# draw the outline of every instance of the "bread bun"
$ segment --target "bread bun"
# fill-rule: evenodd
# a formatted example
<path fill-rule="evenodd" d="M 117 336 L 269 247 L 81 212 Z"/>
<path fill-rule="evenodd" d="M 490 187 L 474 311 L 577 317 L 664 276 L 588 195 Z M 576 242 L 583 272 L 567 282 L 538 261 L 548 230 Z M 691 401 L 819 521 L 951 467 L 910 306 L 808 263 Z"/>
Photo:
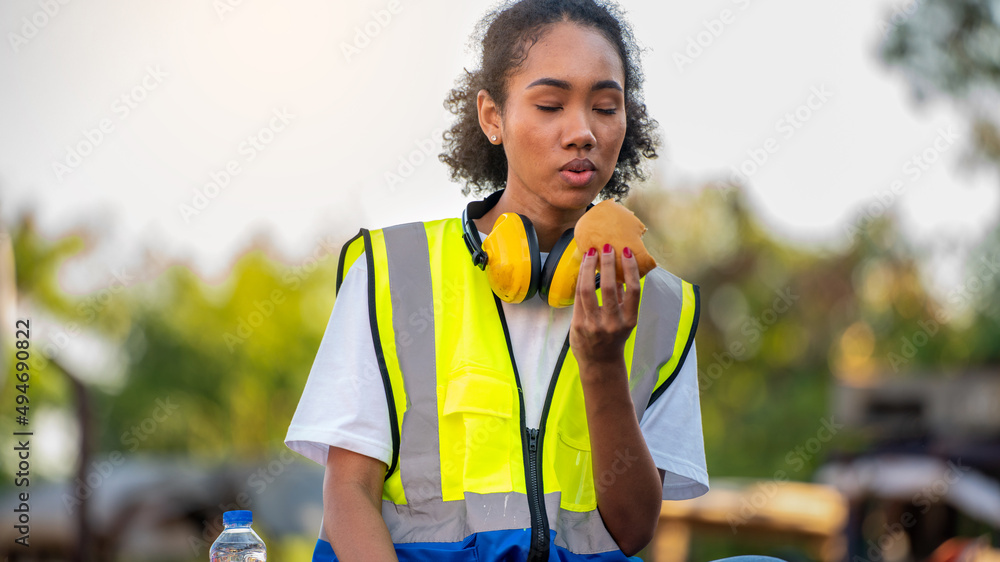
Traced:
<path fill-rule="evenodd" d="M 614 250 L 616 261 L 616 281 L 619 285 L 624 282 L 624 274 L 622 264 L 622 249 L 628 247 L 635 256 L 641 277 L 657 266 L 656 262 L 644 247 L 641 237 L 647 229 L 643 223 L 629 210 L 615 201 L 609 199 L 601 202 L 585 213 L 578 221 L 573 232 L 578 250 L 582 254 L 595 247 L 600 253 L 605 244 L 610 244 Z"/>

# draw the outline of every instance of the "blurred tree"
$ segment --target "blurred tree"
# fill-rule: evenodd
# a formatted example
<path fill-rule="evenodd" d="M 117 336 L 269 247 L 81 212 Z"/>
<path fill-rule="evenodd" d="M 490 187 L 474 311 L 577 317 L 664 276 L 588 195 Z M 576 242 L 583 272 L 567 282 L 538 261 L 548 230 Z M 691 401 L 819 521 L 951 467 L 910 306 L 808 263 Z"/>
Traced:
<path fill-rule="evenodd" d="M 256 247 L 239 258 L 224 283 L 211 287 L 182 265 L 172 266 L 135 296 L 134 326 L 127 341 L 130 377 L 120 396 L 107 396 L 102 410 L 107 417 L 104 426 L 114 429 L 104 436 L 105 447 L 189 452 L 204 458 L 261 457 L 280 447 L 332 308 L 337 255 L 330 244 L 298 266 L 287 267 L 268 257 L 266 247 Z M 152 432 L 134 424 L 150 416 L 155 407 L 168 401 L 176 407 L 176 418 Z"/>
<path fill-rule="evenodd" d="M 923 101 L 939 95 L 951 100 L 966 116 L 970 124 L 972 150 L 964 159 L 968 167 L 986 167 L 1000 174 L 1000 2 L 993 0 L 917 0 L 887 18 L 886 37 L 880 51 L 884 61 L 903 70 L 917 98 Z M 949 304 L 963 309 L 971 324 L 966 337 L 953 342 L 975 363 L 1000 363 L 1000 280 L 1000 226 L 997 226 L 973 253 L 961 284 L 949 293 Z"/>
<path fill-rule="evenodd" d="M 979 161 L 1000 168 L 1000 4 L 990 0 L 916 0 L 905 8 L 887 18 L 886 38 L 881 48 L 882 58 L 889 64 L 903 69 L 918 99 L 923 100 L 936 95 L 944 95 L 953 100 L 959 108 L 966 112 L 972 126 L 975 155 Z"/>
<path fill-rule="evenodd" d="M 174 452 L 218 460 L 228 457 L 261 457 L 279 449 L 332 308 L 338 243 L 322 239 L 310 256 L 297 265 L 282 264 L 264 242 L 256 242 L 236 263 L 223 283 L 214 285 L 201 280 L 185 265 L 173 264 L 152 280 L 78 296 L 68 295 L 58 283 L 59 269 L 85 252 L 93 237 L 82 229 L 51 242 L 40 235 L 30 213 L 11 228 L 20 314 L 43 317 L 50 328 L 48 335 L 32 334 L 34 369 L 64 369 L 73 363 L 63 339 L 85 338 L 105 349 L 119 350 L 126 363 L 123 383 L 90 385 L 96 450 L 107 452 Z M 31 380 L 32 403 L 72 411 L 74 395 L 65 377 L 37 376 Z M 7 417 L 0 421 L 5 427 L 14 422 Z"/>

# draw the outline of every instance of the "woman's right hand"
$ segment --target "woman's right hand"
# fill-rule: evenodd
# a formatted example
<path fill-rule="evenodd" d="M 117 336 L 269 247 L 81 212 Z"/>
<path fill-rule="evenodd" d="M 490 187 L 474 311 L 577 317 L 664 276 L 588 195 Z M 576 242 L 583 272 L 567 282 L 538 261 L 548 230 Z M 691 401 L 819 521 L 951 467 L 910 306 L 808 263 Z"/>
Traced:
<path fill-rule="evenodd" d="M 637 323 L 640 292 L 639 269 L 635 258 L 627 247 L 622 249 L 622 263 L 624 270 L 625 288 L 615 283 L 615 249 L 607 243 L 599 253 L 596 248 L 590 248 L 581 263 L 570 331 L 570 346 L 581 368 L 586 364 L 609 364 L 623 361 L 624 346 Z M 598 259 L 601 267 L 601 304 L 597 300 L 595 279 Z"/>

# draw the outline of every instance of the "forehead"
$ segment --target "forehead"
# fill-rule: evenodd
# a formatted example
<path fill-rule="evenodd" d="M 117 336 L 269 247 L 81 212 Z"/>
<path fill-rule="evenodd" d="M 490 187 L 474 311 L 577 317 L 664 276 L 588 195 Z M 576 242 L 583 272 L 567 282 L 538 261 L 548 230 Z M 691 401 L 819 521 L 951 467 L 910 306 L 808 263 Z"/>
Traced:
<path fill-rule="evenodd" d="M 616 48 L 596 29 L 569 22 L 560 22 L 548 26 L 535 44 L 530 46 L 527 57 L 515 74 L 511 76 L 512 84 L 526 83 L 543 76 L 557 78 L 570 81 L 583 80 L 587 81 L 609 79 L 616 79 L 624 88 L 624 73 L 623 64 Z"/>

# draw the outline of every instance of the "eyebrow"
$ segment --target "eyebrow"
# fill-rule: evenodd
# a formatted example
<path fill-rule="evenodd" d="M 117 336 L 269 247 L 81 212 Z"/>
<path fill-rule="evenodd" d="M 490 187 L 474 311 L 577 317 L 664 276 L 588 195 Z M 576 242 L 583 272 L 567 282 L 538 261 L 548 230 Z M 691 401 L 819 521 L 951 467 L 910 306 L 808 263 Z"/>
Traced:
<path fill-rule="evenodd" d="M 551 86 L 566 90 L 571 90 L 573 86 L 567 81 L 549 77 L 545 77 L 537 80 L 528 85 L 525 89 L 529 89 L 536 86 Z M 593 84 L 590 91 L 595 91 L 603 89 L 611 89 L 623 91 L 621 86 L 614 80 L 601 80 Z"/>

